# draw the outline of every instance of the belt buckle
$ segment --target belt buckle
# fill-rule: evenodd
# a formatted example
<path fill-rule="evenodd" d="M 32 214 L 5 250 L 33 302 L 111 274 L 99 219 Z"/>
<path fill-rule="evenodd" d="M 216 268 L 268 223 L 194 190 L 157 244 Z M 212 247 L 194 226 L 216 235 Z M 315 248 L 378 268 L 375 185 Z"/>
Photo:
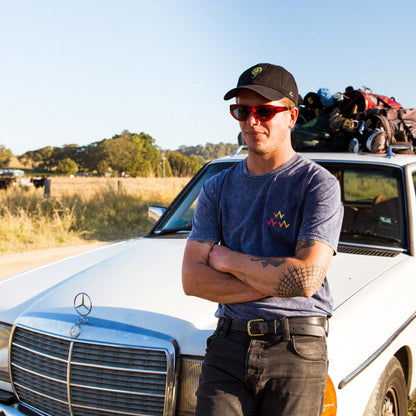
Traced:
<path fill-rule="evenodd" d="M 258 333 L 254 334 L 251 331 L 251 323 L 254 322 L 264 322 L 264 319 L 253 319 L 247 322 L 247 331 L 248 335 L 253 337 L 258 336 L 263 336 L 266 335 L 262 333 L 256 334 Z"/>

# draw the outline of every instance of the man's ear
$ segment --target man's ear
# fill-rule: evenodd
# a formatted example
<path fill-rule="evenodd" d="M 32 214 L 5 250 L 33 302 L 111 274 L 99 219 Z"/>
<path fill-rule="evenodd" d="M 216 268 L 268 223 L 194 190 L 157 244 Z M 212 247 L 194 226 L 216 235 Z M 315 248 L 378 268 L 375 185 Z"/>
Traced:
<path fill-rule="evenodd" d="M 289 128 L 292 129 L 296 123 L 298 117 L 299 111 L 297 107 L 296 107 L 290 110 L 290 121 Z"/>

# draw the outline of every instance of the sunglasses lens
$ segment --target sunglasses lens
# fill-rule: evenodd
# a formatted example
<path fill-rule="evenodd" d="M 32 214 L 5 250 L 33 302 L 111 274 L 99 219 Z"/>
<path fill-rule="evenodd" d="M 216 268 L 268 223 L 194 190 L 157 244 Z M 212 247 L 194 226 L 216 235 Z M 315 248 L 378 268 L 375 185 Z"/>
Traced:
<path fill-rule="evenodd" d="M 240 106 L 236 105 L 231 107 L 231 110 L 233 117 L 239 121 L 246 121 L 250 114 L 250 108 L 247 106 Z"/>
<path fill-rule="evenodd" d="M 230 110 L 232 115 L 236 120 L 241 121 L 246 121 L 252 113 L 255 119 L 262 122 L 266 122 L 273 118 L 275 114 L 284 111 L 288 109 L 285 107 L 266 105 L 262 105 L 251 107 L 247 105 L 242 105 L 236 104 L 230 106 Z"/>
<path fill-rule="evenodd" d="M 267 121 L 271 119 L 275 113 L 274 113 L 272 108 L 259 106 L 256 109 L 255 114 L 256 115 L 254 115 L 257 120 L 263 121 Z"/>

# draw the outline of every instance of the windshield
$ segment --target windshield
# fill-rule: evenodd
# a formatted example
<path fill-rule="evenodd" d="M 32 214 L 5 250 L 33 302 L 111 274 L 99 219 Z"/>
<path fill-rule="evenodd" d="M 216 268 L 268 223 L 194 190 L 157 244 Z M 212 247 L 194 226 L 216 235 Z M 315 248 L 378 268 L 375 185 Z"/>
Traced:
<path fill-rule="evenodd" d="M 387 166 L 355 164 L 345 164 L 330 162 L 318 162 L 336 176 L 340 183 L 342 199 L 344 206 L 344 217 L 340 239 L 340 243 L 351 243 L 375 247 L 398 248 L 406 249 L 407 237 L 405 220 L 404 197 L 402 186 L 402 173 L 400 169 Z M 186 237 L 190 231 L 197 198 L 204 182 L 222 170 L 230 167 L 235 161 L 211 164 L 204 167 L 187 186 L 171 206 L 153 230 L 152 235 L 182 234 Z"/>
<path fill-rule="evenodd" d="M 186 187 L 183 194 L 180 194 L 178 198 L 173 203 L 172 209 L 170 209 L 165 217 L 161 218 L 160 225 L 159 222 L 153 232 L 156 234 L 185 233 L 189 233 L 192 227 L 192 221 L 198 196 L 203 185 L 206 180 L 215 175 L 224 169 L 231 167 L 233 163 L 218 163 L 205 166 Z"/>

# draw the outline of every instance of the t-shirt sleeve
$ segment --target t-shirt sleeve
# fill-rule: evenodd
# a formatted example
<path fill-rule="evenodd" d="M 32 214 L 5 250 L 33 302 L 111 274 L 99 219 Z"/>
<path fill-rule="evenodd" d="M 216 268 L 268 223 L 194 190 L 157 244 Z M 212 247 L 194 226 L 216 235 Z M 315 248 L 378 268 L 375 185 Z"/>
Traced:
<path fill-rule="evenodd" d="M 331 175 L 321 178 L 319 177 L 314 179 L 305 195 L 305 202 L 303 212 L 303 218 L 299 234 L 297 239 L 313 239 L 324 243 L 332 247 L 336 254 L 343 217 L 343 206 L 341 202 L 339 181 Z"/>
<path fill-rule="evenodd" d="M 189 241 L 195 240 L 200 241 L 206 241 L 219 242 L 221 238 L 218 210 L 218 187 L 214 177 L 208 180 L 203 186 L 198 198 L 192 223 L 192 230 L 188 238 Z"/>

